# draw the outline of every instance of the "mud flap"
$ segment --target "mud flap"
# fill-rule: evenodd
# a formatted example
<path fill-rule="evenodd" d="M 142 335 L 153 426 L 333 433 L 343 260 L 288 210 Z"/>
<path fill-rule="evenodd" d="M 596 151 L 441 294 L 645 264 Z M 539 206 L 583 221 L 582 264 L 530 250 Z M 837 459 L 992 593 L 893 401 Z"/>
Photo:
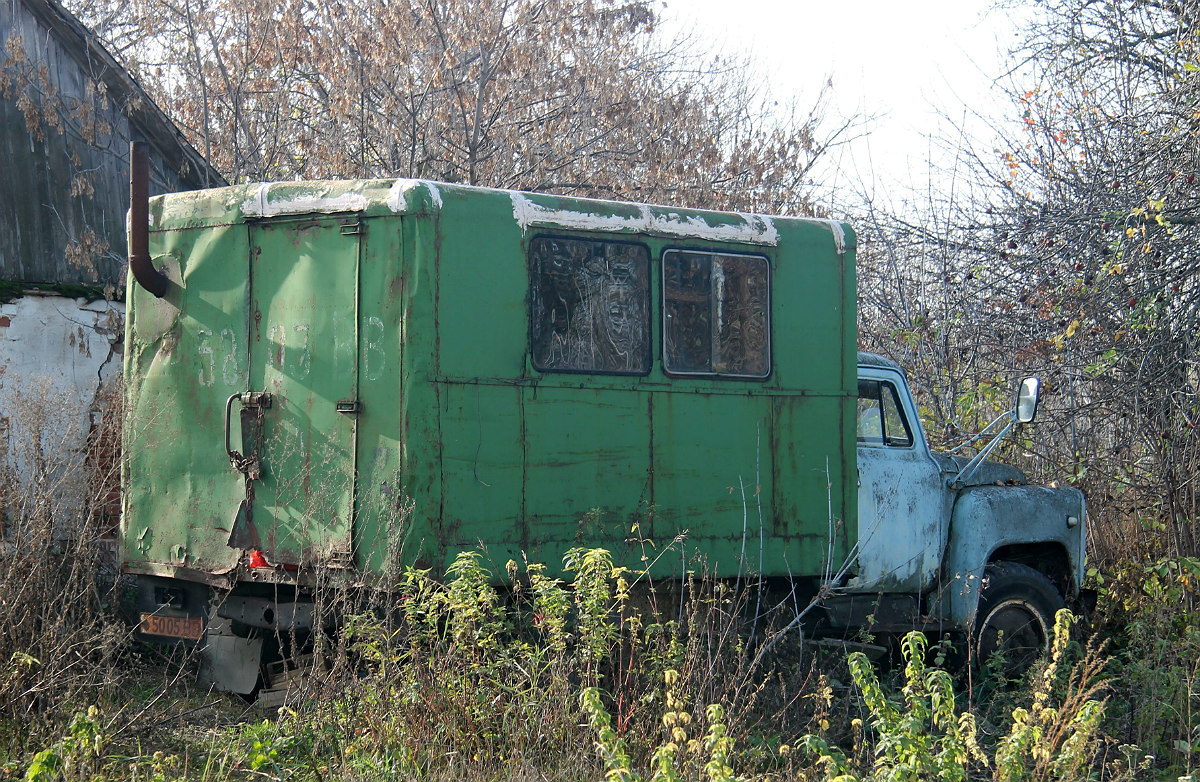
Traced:
<path fill-rule="evenodd" d="M 247 498 L 240 503 L 234 518 L 227 543 L 228 547 L 246 550 L 262 548 L 261 539 L 252 521 L 253 493 L 253 487 L 247 480 Z"/>
<path fill-rule="evenodd" d="M 262 638 L 245 638 L 234 634 L 228 619 L 214 617 L 209 623 L 202 652 L 201 682 L 214 685 L 219 689 L 243 695 L 253 693 L 258 682 L 263 644 Z"/>

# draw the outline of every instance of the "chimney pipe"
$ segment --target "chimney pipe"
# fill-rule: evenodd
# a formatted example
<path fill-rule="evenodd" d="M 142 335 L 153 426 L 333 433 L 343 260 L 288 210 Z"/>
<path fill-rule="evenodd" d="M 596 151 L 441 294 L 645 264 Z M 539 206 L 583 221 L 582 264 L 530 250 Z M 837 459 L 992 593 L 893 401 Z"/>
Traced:
<path fill-rule="evenodd" d="M 169 279 L 153 267 L 148 250 L 148 185 L 149 173 L 148 148 L 146 142 L 132 141 L 130 147 L 130 184 L 129 261 L 130 271 L 141 286 L 157 298 L 162 298 L 168 290 Z"/>

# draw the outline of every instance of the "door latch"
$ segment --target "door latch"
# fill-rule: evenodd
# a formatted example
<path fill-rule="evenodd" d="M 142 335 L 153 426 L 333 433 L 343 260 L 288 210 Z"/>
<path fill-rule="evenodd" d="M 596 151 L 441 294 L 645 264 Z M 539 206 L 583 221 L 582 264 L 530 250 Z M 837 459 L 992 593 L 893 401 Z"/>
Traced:
<path fill-rule="evenodd" d="M 262 466 L 256 452 L 246 456 L 231 447 L 231 430 L 232 408 L 235 401 L 241 403 L 242 409 L 243 443 L 246 439 L 245 434 L 252 421 L 261 421 L 262 412 L 271 406 L 271 395 L 266 392 L 248 392 L 240 394 L 233 394 L 226 400 L 224 430 L 226 451 L 234 468 L 245 475 L 251 481 L 259 480 L 262 476 Z M 256 440 L 259 433 L 255 431 L 252 439 Z"/>

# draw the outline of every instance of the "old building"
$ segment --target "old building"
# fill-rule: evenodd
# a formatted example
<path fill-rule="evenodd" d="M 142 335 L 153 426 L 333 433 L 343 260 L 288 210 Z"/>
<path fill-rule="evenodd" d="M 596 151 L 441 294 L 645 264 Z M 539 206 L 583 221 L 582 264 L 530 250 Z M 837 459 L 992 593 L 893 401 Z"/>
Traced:
<path fill-rule="evenodd" d="M 24 453 L 32 446 L 62 450 L 57 458 L 82 460 L 86 442 L 108 439 L 110 456 L 116 441 L 102 416 L 121 371 L 129 141 L 146 140 L 151 156 L 151 193 L 224 185 L 224 181 L 85 26 L 54 0 L 6 0 L 0 4 L 0 238 L 0 469 L 29 481 L 39 459 Z"/>

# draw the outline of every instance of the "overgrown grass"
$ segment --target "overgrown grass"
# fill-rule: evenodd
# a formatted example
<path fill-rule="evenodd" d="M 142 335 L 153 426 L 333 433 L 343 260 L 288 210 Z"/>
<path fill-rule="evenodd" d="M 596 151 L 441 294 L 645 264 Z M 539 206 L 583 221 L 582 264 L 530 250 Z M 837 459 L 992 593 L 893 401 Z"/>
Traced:
<path fill-rule="evenodd" d="M 552 578 L 543 563 L 491 563 L 485 551 L 462 553 L 443 579 L 410 567 L 392 572 L 390 589 L 352 593 L 332 579 L 319 590 L 318 607 L 344 617 L 336 633 L 319 636 L 313 650 L 318 663 L 284 709 L 262 713 L 236 698 L 197 691 L 190 658 L 136 645 L 118 613 L 119 586 L 109 554 L 103 490 L 74 434 L 35 405 L 14 420 L 0 464 L 0 499 L 4 524 L 0 581 L 0 779 L 200 779 L 377 780 L 400 779 L 933 779 L 1172 779 L 1193 773 L 1200 748 L 1200 633 L 1196 608 L 1200 561 L 1183 557 L 1134 563 L 1092 577 L 1101 590 L 1100 619 L 1072 640 L 1065 617 L 1059 620 L 1052 656 L 1020 683 L 984 671 L 969 680 L 944 670 L 919 635 L 905 638 L 900 669 L 878 672 L 861 656 L 820 658 L 802 649 L 801 633 L 774 634 L 794 617 L 797 606 L 750 632 L 760 601 L 753 578 L 734 584 L 699 577 L 658 590 L 641 574 L 616 566 L 603 550 L 578 549 L 563 564 L 571 583 Z"/>
<path fill-rule="evenodd" d="M 58 733 L 78 706 L 103 701 L 118 683 L 119 656 L 128 650 L 124 627 L 116 615 L 117 580 L 108 518 L 104 513 L 115 476 L 99 472 L 115 468 L 115 461 L 92 460 L 86 421 L 71 417 L 71 411 L 85 408 L 61 397 L 48 380 L 7 381 L 10 401 L 5 436 L 0 438 L 0 668 L 0 762 L 12 764 L 49 736 Z"/>
<path fill-rule="evenodd" d="M 547 576 L 542 564 L 505 564 L 506 588 L 496 589 L 497 569 L 479 552 L 462 553 L 441 581 L 411 567 L 402 572 L 394 588 L 359 603 L 336 636 L 322 640 L 324 664 L 315 669 L 292 705 L 267 716 L 241 717 L 235 725 L 213 727 L 182 742 L 157 724 L 179 725 L 165 715 L 196 708 L 193 700 L 165 702 L 140 711 L 113 698 L 89 707 L 77 695 L 78 714 L 61 718 L 61 734 L 26 751 L 24 773 L 35 779 L 190 778 L 223 779 L 254 777 L 355 780 L 420 779 L 601 778 L 607 762 L 589 719 L 603 714 L 632 767 L 671 768 L 678 778 L 689 778 L 735 760 L 758 775 L 783 769 L 778 750 L 794 732 L 820 718 L 826 707 L 783 644 L 768 658 L 746 641 L 747 592 L 736 593 L 722 582 L 698 579 L 687 586 L 682 613 L 674 602 L 666 619 L 647 604 L 653 593 L 631 583 L 637 575 L 615 566 L 606 550 L 571 551 L 565 563 L 571 584 Z M 123 724 L 121 736 L 109 732 Z"/>
<path fill-rule="evenodd" d="M 1136 744 L 1155 757 L 1155 765 L 1173 774 L 1195 776 L 1200 764 L 1200 612 L 1200 558 L 1174 557 L 1142 563 L 1129 562 L 1106 576 L 1094 574 L 1100 589 L 1097 633 L 1111 640 L 1113 660 L 1110 667 L 1118 692 L 1110 712 L 1110 730 L 1126 742 Z"/>
<path fill-rule="evenodd" d="M 1128 717 L 1121 703 L 1121 654 L 1112 659 L 1099 644 L 1072 640 L 1070 614 L 1059 615 L 1051 656 L 1020 683 L 997 683 L 986 705 L 968 699 L 964 682 L 928 658 L 926 638 L 914 633 L 902 640 L 903 670 L 880 673 L 859 653 L 833 660 L 799 660 L 794 644 L 750 645 L 745 621 L 751 593 L 736 594 L 724 583 L 699 580 L 689 586 L 682 616 L 674 603 L 667 618 L 632 601 L 634 574 L 616 566 L 602 550 L 577 550 L 567 560 L 571 585 L 549 577 L 541 564 L 506 563 L 507 589 L 495 588 L 495 568 L 481 551 L 461 554 L 444 581 L 414 568 L 403 571 L 393 591 L 366 602 L 325 645 L 325 664 L 313 672 L 295 704 L 267 714 L 251 712 L 232 698 L 188 699 L 186 685 L 140 680 L 142 708 L 115 699 L 89 708 L 78 691 L 59 704 L 59 732 L 9 765 L 9 774 L 34 779 L 287 779 L 291 780 L 508 779 L 730 780 L 741 779 L 855 780 L 952 779 L 1037 780 L 1167 778 L 1185 769 L 1118 740 Z M 131 695 L 134 679 L 129 676 L 121 686 Z M 66 718 L 68 702 L 79 708 Z"/>

